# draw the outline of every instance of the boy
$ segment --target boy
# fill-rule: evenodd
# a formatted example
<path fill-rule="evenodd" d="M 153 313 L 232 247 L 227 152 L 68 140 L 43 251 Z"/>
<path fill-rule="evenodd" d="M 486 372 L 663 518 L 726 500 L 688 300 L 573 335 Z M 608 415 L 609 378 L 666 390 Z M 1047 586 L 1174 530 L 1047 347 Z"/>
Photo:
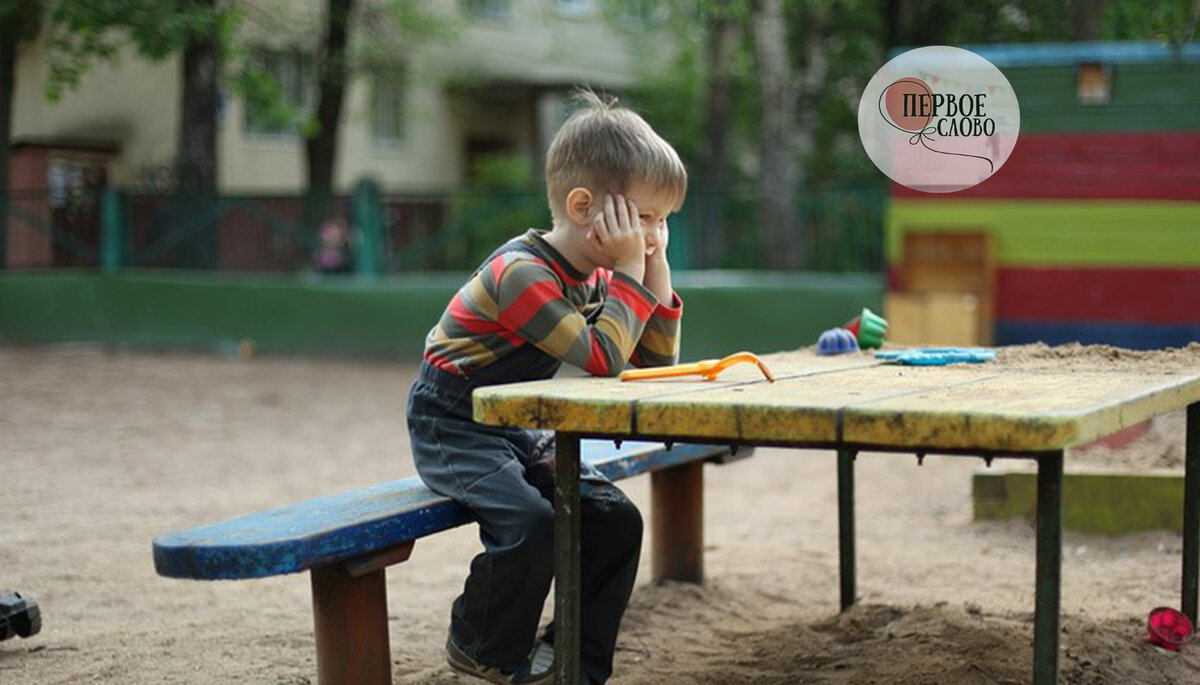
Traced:
<path fill-rule="evenodd" d="M 466 506 L 478 521 L 485 550 L 474 559 L 462 593 L 454 602 L 447 648 L 447 661 L 457 670 L 498 683 L 553 683 L 553 672 L 543 659 L 533 660 L 537 625 L 553 575 L 553 439 L 545 433 L 473 423 L 471 390 L 487 385 L 550 378 L 564 361 L 598 376 L 616 376 L 629 361 L 646 367 L 677 362 L 682 303 L 672 289 L 667 258 L 667 214 L 680 209 L 686 190 L 686 172 L 675 151 L 637 115 L 589 92 L 578 96 L 583 106 L 557 132 L 546 157 L 546 180 L 554 227 L 548 233 L 531 230 L 499 247 L 457 293 L 427 338 L 422 366 L 409 395 L 408 422 L 416 470 L 431 489 Z M 618 627 L 634 585 L 642 533 L 641 515 L 622 492 L 585 464 L 581 469 L 582 584 L 581 682 L 599 685 L 610 677 Z M 553 643 L 552 626 L 548 628 L 542 643 Z"/>

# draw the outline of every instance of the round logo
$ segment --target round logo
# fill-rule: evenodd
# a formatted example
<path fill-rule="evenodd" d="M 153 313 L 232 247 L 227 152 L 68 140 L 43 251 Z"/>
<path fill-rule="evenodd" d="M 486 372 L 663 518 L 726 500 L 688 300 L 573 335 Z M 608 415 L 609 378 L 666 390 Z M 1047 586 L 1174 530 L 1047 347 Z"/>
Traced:
<path fill-rule="evenodd" d="M 859 104 L 858 118 L 861 143 L 876 166 L 895 182 L 915 190 L 934 193 L 954 192 L 978 185 L 999 170 L 1015 146 L 1021 124 L 1017 96 L 1003 73 L 982 56 L 964 49 L 946 46 L 930 46 L 907 51 L 885 64 L 868 83 Z"/>

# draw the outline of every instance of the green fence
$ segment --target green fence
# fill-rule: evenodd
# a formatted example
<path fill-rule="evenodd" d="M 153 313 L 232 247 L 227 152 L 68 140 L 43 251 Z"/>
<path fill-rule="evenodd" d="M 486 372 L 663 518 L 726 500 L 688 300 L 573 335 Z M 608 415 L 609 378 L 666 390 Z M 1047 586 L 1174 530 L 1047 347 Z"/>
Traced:
<path fill-rule="evenodd" d="M 268 273 L 353 273 L 372 278 L 390 273 L 470 270 L 506 239 L 530 227 L 548 227 L 550 216 L 542 190 L 469 190 L 439 194 L 385 194 L 370 183 L 360 183 L 352 195 L 317 200 L 303 195 L 191 197 L 173 193 L 138 193 L 106 188 L 72 199 L 67 205 L 43 191 L 13 195 L 0 205 L 8 219 L 8 232 L 22 231 L 44 242 L 35 261 L 10 259 L 10 265 L 96 267 L 107 273 L 142 268 Z M 796 215 L 797 231 L 784 246 L 764 244 L 753 187 L 691 192 L 681 212 L 670 219 L 672 236 L 668 253 L 676 269 L 761 269 L 769 266 L 769 252 L 792 248 L 803 256 L 801 271 L 822 273 L 877 272 L 883 270 L 883 216 L 887 188 L 855 187 L 827 190 L 799 202 Z"/>

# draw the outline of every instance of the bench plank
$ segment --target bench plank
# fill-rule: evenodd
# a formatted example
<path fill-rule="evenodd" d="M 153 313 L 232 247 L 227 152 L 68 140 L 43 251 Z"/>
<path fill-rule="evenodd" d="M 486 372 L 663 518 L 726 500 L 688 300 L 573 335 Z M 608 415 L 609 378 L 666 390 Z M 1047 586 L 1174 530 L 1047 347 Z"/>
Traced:
<path fill-rule="evenodd" d="M 318 566 L 354 558 L 471 522 L 471 516 L 465 509 L 428 489 L 416 476 L 352 491 L 335 494 L 207 525 L 161 535 L 153 540 L 153 553 L 156 572 L 165 577 L 206 580 L 258 578 L 305 571 Z M 695 461 L 728 459 L 731 455 L 727 446 L 679 444 L 667 449 L 660 443 L 625 441 L 619 449 L 610 441 L 585 440 L 582 445 L 583 459 L 595 465 L 607 478 L 617 481 L 643 473 Z"/>

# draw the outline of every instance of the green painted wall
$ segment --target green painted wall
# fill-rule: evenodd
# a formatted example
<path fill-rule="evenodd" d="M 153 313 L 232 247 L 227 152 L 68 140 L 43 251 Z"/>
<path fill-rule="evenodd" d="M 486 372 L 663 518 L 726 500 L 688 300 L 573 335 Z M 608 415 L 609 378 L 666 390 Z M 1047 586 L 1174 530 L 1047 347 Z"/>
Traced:
<path fill-rule="evenodd" d="M 370 283 L 351 279 L 307 280 L 289 277 L 220 277 L 171 273 L 101 276 L 86 272 L 0 273 L 0 343 L 94 342 L 108 345 L 234 351 L 240 339 L 253 340 L 257 352 L 380 356 L 417 359 L 424 337 L 464 277 L 459 274 L 396 277 Z M 675 284 L 685 303 L 683 357 L 689 360 L 743 350 L 770 352 L 813 344 L 821 331 L 849 320 L 864 306 L 881 311 L 884 281 L 880 275 L 803 275 L 694 272 L 677 275 Z"/>
<path fill-rule="evenodd" d="M 902 259 L 902 238 L 904 231 L 989 231 L 994 236 L 997 263 L 1001 265 L 1090 266 L 1118 266 L 1123 265 L 1192 267 L 1200 264 L 1200 202 L 1136 200 L 946 199 L 920 199 L 898 198 L 889 203 L 885 216 L 886 257 L 889 264 L 898 264 Z"/>
<path fill-rule="evenodd" d="M 1113 68 L 1111 102 L 1101 105 L 1084 105 L 1079 103 L 1075 66 L 1006 67 L 1003 71 L 1018 97 L 1021 113 L 1021 133 L 1118 131 L 1122 132 L 1179 130 L 1196 131 L 1200 126 L 1200 64 L 1114 64 Z"/>

